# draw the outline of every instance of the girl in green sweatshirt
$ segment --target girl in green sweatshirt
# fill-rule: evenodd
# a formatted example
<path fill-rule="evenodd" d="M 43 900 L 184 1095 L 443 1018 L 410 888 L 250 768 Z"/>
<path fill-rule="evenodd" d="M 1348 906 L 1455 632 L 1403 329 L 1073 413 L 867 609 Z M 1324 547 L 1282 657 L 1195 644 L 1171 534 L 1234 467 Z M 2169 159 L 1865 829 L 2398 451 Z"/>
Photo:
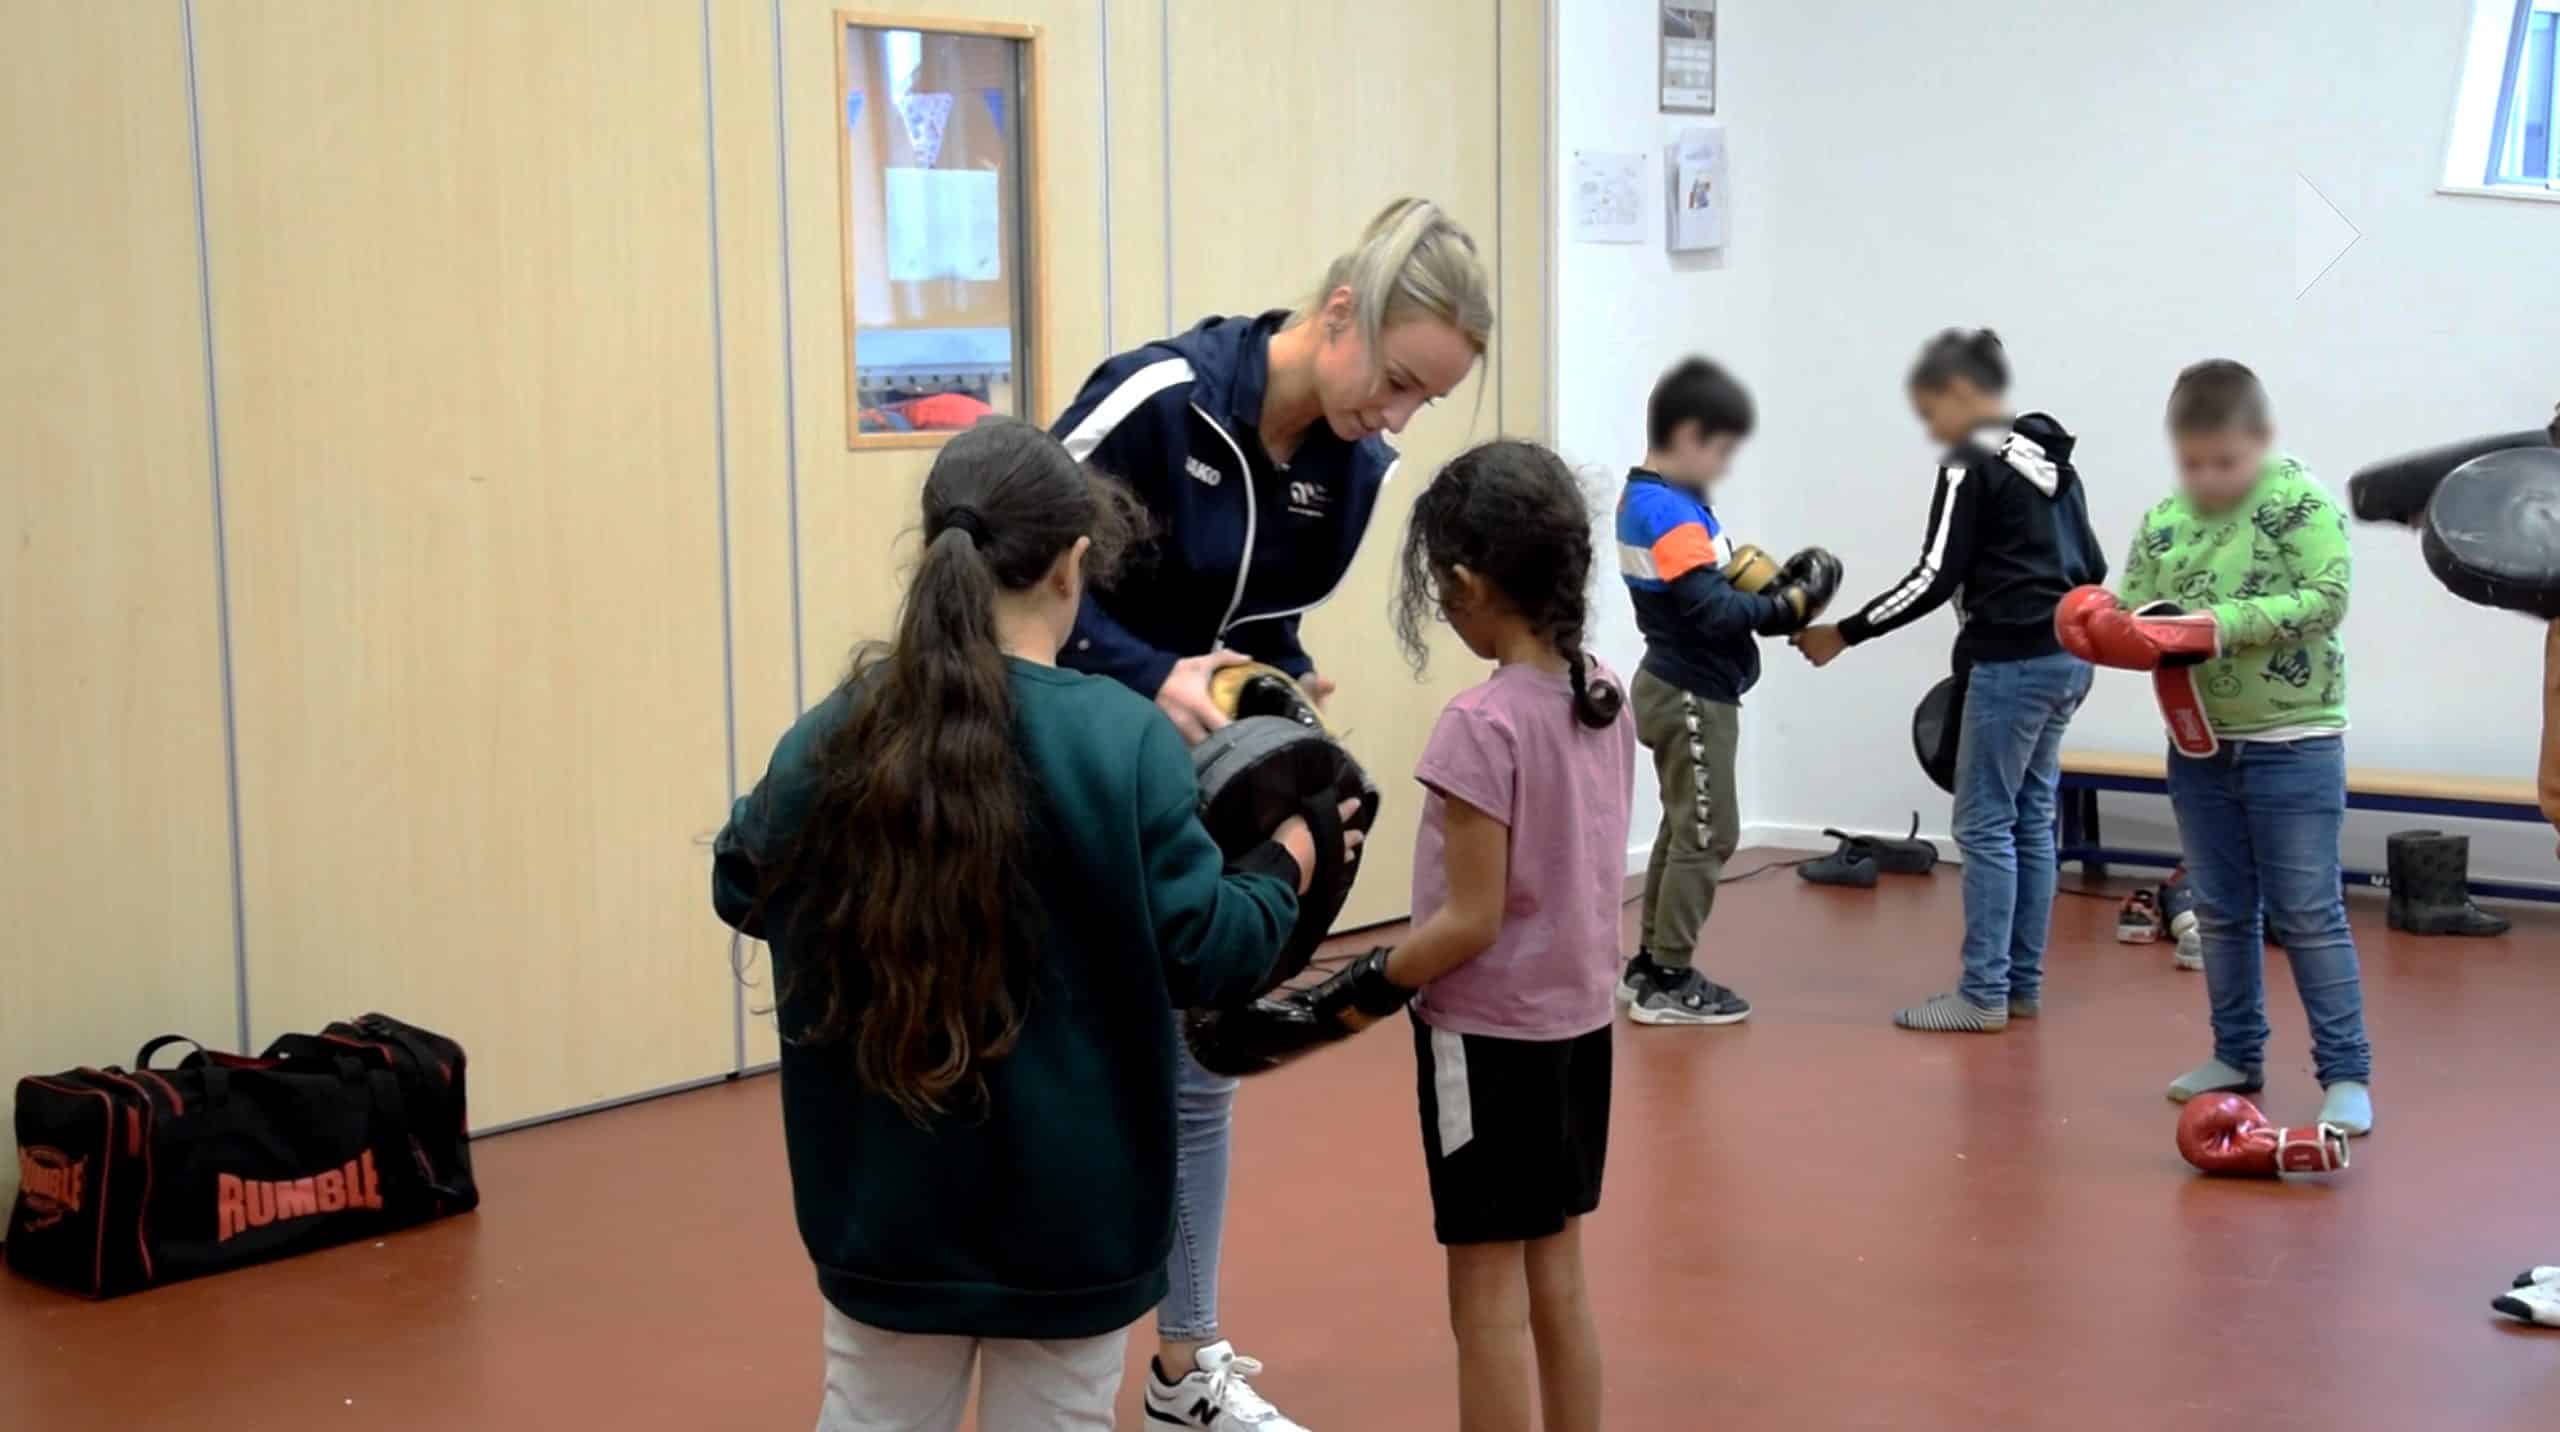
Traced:
<path fill-rule="evenodd" d="M 2128 608 L 2161 601 L 2214 617 L 2218 652 L 2194 670 L 2196 688 L 2219 748 L 2207 757 L 2170 752 L 2167 775 L 2189 874 L 2196 886 L 2215 1049 L 2212 1058 L 2171 1083 L 2173 1102 L 2213 1090 L 2258 1091 L 2269 1030 L 2263 998 L 2262 916 L 2282 941 L 2309 1021 L 2317 1074 L 2326 1091 L 2320 1119 L 2359 1136 L 2371 1129 L 2370 1066 L 2358 962 L 2342 899 L 2339 841 L 2345 813 L 2346 654 L 2339 633 L 2349 602 L 2351 562 L 2343 510 L 2296 460 L 2274 453 L 2267 398 L 2255 375 L 2237 363 L 2214 360 L 2182 372 L 2170 399 L 2168 423 L 2180 468 L 2181 488 L 2147 512 L 2136 534 L 2119 594 Z"/>
<path fill-rule="evenodd" d="M 979 1372 L 978 1426 L 1110 1429 L 1128 1327 L 1165 1297 L 1175 1193 L 1175 1008 L 1241 998 L 1267 971 L 1291 928 L 1315 850 L 1303 820 L 1231 865 L 1200 823 L 1192 759 L 1164 714 L 1119 683 L 1057 667 L 1088 577 L 1107 579 L 1131 529 L 1122 501 L 1036 426 L 1001 420 L 960 432 L 941 450 L 922 489 L 923 547 L 891 647 L 865 652 L 848 680 L 794 726 L 715 842 L 714 907 L 731 925 L 770 944 L 777 980 L 785 1140 L 799 1225 L 825 1302 L 826 1381 L 820 1432 L 876 1428 L 955 1429 Z"/>

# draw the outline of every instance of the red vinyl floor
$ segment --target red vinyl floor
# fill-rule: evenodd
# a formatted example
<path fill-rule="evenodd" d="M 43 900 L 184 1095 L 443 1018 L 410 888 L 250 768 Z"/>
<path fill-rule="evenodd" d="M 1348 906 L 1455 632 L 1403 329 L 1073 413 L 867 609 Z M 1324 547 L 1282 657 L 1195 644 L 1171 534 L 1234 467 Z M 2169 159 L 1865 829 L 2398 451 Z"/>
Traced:
<path fill-rule="evenodd" d="M 1750 1024 L 1721 1030 L 1619 1028 L 1613 1144 L 1604 1200 L 1586 1235 L 1606 1355 L 1610 1427 L 1782 1432 L 1829 1428 L 2389 1432 L 2560 1427 L 2560 1334 L 2506 1326 L 2486 1303 L 2519 1266 L 2560 1259 L 2560 911 L 2520 910 L 2510 937 L 2473 943 L 2389 935 L 2377 901 L 2354 901 L 2376 1051 L 2378 1126 L 2348 1173 L 2324 1185 L 2205 1181 L 2178 1161 L 2163 1084 L 2208 1051 L 2201 977 L 2172 971 L 2167 947 L 2115 944 L 2111 901 L 2062 899 L 2044 1019 L 1992 1037 L 1908 1034 L 1889 1027 L 1890 1010 L 1951 983 L 1960 913 L 1956 871 L 1862 892 L 1817 890 L 1779 871 L 1724 891 L 1704 963 L 1758 1005 Z M 791 1224 L 774 1083 L 754 1078 L 480 1142 L 481 1212 L 389 1239 L 94 1306 L 0 1278 L 0 1429 L 778 1429 L 810 1426 L 818 1393 L 818 1303 Z M 1248 1086 L 1240 1105 L 1225 1317 L 1242 1350 L 1269 1363 L 1262 1390 L 1317 1432 L 1454 1425 L 1453 1364 L 1420 1164 L 1408 1041 L 1390 1029 Z M 2278 958 L 2271 967 L 2270 1117 L 2304 1122 L 2318 1107 L 2298 1008 Z M 1136 1428 L 1135 1365 L 1150 1342 L 1139 1329 L 1122 1425 Z"/>

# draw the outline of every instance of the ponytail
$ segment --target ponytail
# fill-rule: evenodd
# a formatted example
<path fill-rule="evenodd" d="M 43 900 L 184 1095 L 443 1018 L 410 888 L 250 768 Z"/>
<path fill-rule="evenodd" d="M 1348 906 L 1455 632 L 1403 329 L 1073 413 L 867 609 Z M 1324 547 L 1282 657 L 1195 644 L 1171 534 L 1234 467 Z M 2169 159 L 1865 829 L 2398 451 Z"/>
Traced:
<path fill-rule="evenodd" d="M 1366 226 L 1356 247 L 1331 262 L 1311 304 L 1292 320 L 1301 322 L 1313 316 L 1336 289 L 1349 288 L 1358 335 L 1374 354 L 1385 328 L 1417 316 L 1447 323 L 1465 339 L 1479 359 L 1488 350 L 1494 319 L 1490 280 L 1470 234 L 1430 200 L 1407 197 L 1390 202 Z"/>
<path fill-rule="evenodd" d="M 1605 677 L 1593 683 L 1590 673 L 1591 659 L 1577 646 L 1561 649 L 1569 667 L 1574 715 L 1584 726 L 1602 730 L 1614 724 L 1624 706 L 1624 693 Z"/>
<path fill-rule="evenodd" d="M 917 1122 L 985 1101 L 985 1065 L 1010 1053 L 1020 1036 L 1037 914 L 1028 874 L 1029 780 L 1016 745 L 1010 675 L 994 622 L 998 593 L 1033 588 L 1080 537 L 1089 537 L 1087 577 L 1106 581 L 1126 543 L 1133 505 L 1120 491 L 1085 473 L 1053 438 L 1028 424 L 1002 419 L 966 431 L 945 444 L 924 487 L 924 544 L 889 644 L 861 651 L 846 686 L 855 711 L 818 749 L 819 791 L 799 837 L 767 889 L 788 883 L 803 891 L 792 937 L 803 942 L 785 979 L 811 985 L 812 1017 L 793 1033 L 804 1044 L 850 1043 L 856 1077 Z"/>

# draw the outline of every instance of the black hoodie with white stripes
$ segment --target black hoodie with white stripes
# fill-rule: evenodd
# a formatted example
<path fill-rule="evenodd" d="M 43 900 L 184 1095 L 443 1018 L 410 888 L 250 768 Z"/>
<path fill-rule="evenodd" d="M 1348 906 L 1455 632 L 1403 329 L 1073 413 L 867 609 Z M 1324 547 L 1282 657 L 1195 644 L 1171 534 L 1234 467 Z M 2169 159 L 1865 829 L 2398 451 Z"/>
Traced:
<path fill-rule="evenodd" d="M 2060 598 L 2075 586 L 2105 582 L 2108 568 L 2088 518 L 2084 493 L 2070 458 L 2075 439 L 2048 415 L 2034 413 L 1978 430 L 1942 457 L 1920 560 L 1901 580 L 1838 625 L 1843 639 L 1854 645 L 1914 622 L 1954 597 L 1961 627 L 1954 647 L 1957 666 L 2032 658 L 2060 650 L 2052 618 Z"/>

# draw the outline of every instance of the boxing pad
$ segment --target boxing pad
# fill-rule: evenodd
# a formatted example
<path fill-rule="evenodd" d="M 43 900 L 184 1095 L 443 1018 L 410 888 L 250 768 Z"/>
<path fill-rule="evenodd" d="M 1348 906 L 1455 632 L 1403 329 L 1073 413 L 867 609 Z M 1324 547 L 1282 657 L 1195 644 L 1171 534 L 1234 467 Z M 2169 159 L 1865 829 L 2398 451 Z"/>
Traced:
<path fill-rule="evenodd" d="M 1304 817 L 1312 833 L 1317 863 L 1299 900 L 1297 920 L 1272 969 L 1254 993 L 1261 994 L 1302 972 L 1343 906 L 1356 873 L 1356 861 L 1344 858 L 1343 833 L 1371 828 L 1380 802 L 1378 788 L 1347 750 L 1318 726 L 1280 715 L 1247 715 L 1212 733 L 1192 750 L 1201 821 L 1230 861 L 1264 844 L 1290 817 Z M 1350 820 L 1343 819 L 1339 807 L 1348 800 L 1358 804 Z"/>
<path fill-rule="evenodd" d="M 2469 440 L 2385 460 L 2358 470 L 2348 481 L 2349 507 L 2358 520 L 2418 525 L 2439 485 L 2455 470 L 2488 454 L 2517 449 L 2549 448 L 2556 439 L 2544 431 L 2528 430 Z"/>
<path fill-rule="evenodd" d="M 1817 546 L 1795 552 L 1779 570 L 1770 593 L 1786 603 L 1791 614 L 1784 624 L 1766 634 L 1785 635 L 1799 631 L 1816 620 L 1838 591 L 1845 573 L 1839 558 Z"/>
<path fill-rule="evenodd" d="M 1911 736 L 1916 758 L 1933 785 L 1953 795 L 1958 747 L 1967 682 L 1967 673 L 1960 672 L 1933 685 L 1913 712 Z"/>
<path fill-rule="evenodd" d="M 1386 978 L 1389 950 L 1381 946 L 1365 954 L 1310 988 L 1270 993 L 1238 1008 L 1193 1010 L 1185 1014 L 1184 1035 L 1196 1062 L 1213 1074 L 1235 1078 L 1267 1072 L 1315 1050 L 1341 1041 L 1404 1008 L 1414 993 Z"/>
<path fill-rule="evenodd" d="M 2320 1124 L 2308 1129 L 2271 1127 L 2253 1101 L 2235 1093 L 2208 1093 L 2188 1101 L 2176 1126 L 2179 1152 L 2193 1167 L 2210 1174 L 2268 1177 L 2294 1173 L 2329 1173 L 2349 1167 L 2347 1135 L 2332 1125 Z"/>
<path fill-rule="evenodd" d="M 2470 602 L 2547 619 L 2560 618 L 2560 447 L 2511 447 L 2471 459 L 2443 478 L 2426 507 L 2422 524 L 2422 552 L 2431 571 L 2448 590 Z"/>

